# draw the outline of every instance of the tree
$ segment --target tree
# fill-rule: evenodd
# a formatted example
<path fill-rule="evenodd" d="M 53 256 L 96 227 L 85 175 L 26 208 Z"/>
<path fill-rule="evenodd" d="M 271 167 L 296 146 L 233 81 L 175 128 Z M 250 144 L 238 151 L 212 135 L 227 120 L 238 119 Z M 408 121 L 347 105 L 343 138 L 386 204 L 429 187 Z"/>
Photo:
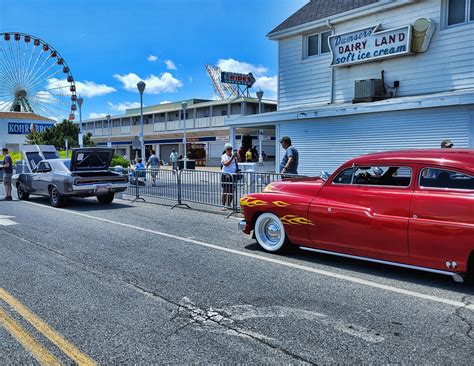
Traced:
<path fill-rule="evenodd" d="M 79 126 L 68 120 L 63 120 L 63 122 L 59 123 L 48 129 L 46 129 L 42 132 L 32 131 L 26 136 L 28 144 L 54 145 L 59 150 L 65 150 L 65 140 L 68 139 L 68 144 L 71 148 L 79 146 L 78 140 Z M 91 139 L 92 135 L 90 132 L 83 135 L 83 144 L 85 147 L 96 145 Z"/>

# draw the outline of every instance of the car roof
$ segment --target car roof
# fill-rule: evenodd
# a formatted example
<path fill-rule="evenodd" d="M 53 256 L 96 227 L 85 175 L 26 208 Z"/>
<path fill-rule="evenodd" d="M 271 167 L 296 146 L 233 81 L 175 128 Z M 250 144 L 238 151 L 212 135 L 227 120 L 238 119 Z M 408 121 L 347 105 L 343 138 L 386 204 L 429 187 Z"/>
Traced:
<path fill-rule="evenodd" d="M 437 165 L 451 167 L 474 172 L 474 149 L 419 149 L 405 150 L 381 152 L 360 156 L 349 161 L 344 165 L 351 164 L 363 165 L 368 162 L 393 163 L 418 164 L 427 165 Z"/>

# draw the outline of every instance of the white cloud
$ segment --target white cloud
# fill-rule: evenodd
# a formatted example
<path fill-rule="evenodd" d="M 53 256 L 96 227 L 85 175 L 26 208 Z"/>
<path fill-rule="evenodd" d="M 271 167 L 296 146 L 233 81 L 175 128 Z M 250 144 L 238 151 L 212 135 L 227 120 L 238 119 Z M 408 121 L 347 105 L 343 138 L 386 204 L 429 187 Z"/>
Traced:
<path fill-rule="evenodd" d="M 276 75 L 271 77 L 265 76 L 257 77 L 256 80 L 255 84 L 252 86 L 255 88 L 260 89 L 268 93 L 264 93 L 264 97 L 271 98 L 272 98 L 276 97 L 277 93 L 277 89 L 278 79 Z"/>
<path fill-rule="evenodd" d="M 148 61 L 150 62 L 154 62 L 158 60 L 158 57 L 154 55 L 149 55 L 147 58 Z"/>
<path fill-rule="evenodd" d="M 146 78 L 141 78 L 136 73 L 130 73 L 125 75 L 115 74 L 113 77 L 122 82 L 124 89 L 130 91 L 137 92 L 137 83 L 142 79 L 146 84 L 145 92 L 151 94 L 157 94 L 165 92 L 175 92 L 182 86 L 182 82 L 174 77 L 170 72 L 166 72 L 158 76 L 152 74 Z"/>
<path fill-rule="evenodd" d="M 169 60 L 165 60 L 165 63 L 168 70 L 177 70 L 177 68 L 175 64 L 172 60 L 168 59 Z"/>
<path fill-rule="evenodd" d="M 255 65 L 248 63 L 239 61 L 232 58 L 226 59 L 219 59 L 217 65 L 223 71 L 242 73 L 246 74 L 248 73 L 252 73 L 255 75 L 260 75 L 264 74 L 269 70 L 265 67 L 260 65 Z"/>
<path fill-rule="evenodd" d="M 160 105 L 163 104 L 168 104 L 173 102 L 166 100 L 163 101 L 162 102 L 161 100 Z"/>
<path fill-rule="evenodd" d="M 123 102 L 115 104 L 108 102 L 108 104 L 112 110 L 124 112 L 127 109 L 136 108 L 140 107 L 140 103 L 138 102 Z"/>
<path fill-rule="evenodd" d="M 98 113 L 93 112 L 89 113 L 89 118 L 93 119 L 98 118 L 102 118 L 106 117 L 107 114 L 105 113 Z"/>
<path fill-rule="evenodd" d="M 76 94 L 85 97 L 91 97 L 105 95 L 116 91 L 116 89 L 105 84 L 98 84 L 92 81 L 85 80 L 84 82 L 79 81 L 75 81 L 76 89 Z M 48 87 L 63 87 L 57 90 L 68 90 L 70 84 L 64 79 L 49 78 L 48 81 Z"/>

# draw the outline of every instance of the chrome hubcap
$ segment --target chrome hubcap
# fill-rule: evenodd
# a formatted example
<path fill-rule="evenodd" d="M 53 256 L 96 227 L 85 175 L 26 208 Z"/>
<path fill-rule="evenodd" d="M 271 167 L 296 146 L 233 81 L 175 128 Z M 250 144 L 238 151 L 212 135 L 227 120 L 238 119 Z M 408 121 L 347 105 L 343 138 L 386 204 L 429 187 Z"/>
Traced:
<path fill-rule="evenodd" d="M 56 189 L 54 188 L 53 188 L 51 193 L 52 197 L 52 200 L 55 202 L 57 202 L 58 197 L 58 193 Z"/>
<path fill-rule="evenodd" d="M 259 228 L 260 236 L 266 245 L 273 246 L 277 245 L 280 242 L 282 233 L 281 232 L 281 228 L 279 223 L 272 219 L 265 219 L 261 224 Z"/>

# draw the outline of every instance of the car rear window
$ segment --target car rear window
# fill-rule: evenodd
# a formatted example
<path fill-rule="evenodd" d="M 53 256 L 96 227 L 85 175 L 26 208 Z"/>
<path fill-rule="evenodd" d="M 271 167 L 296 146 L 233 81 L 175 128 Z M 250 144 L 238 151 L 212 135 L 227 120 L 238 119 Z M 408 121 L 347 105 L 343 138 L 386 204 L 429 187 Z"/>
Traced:
<path fill-rule="evenodd" d="M 432 188 L 451 189 L 470 190 L 474 190 L 474 177 L 457 171 L 451 170 L 432 168 L 424 168 L 420 174 L 420 179 L 419 183 L 421 188 Z"/>

